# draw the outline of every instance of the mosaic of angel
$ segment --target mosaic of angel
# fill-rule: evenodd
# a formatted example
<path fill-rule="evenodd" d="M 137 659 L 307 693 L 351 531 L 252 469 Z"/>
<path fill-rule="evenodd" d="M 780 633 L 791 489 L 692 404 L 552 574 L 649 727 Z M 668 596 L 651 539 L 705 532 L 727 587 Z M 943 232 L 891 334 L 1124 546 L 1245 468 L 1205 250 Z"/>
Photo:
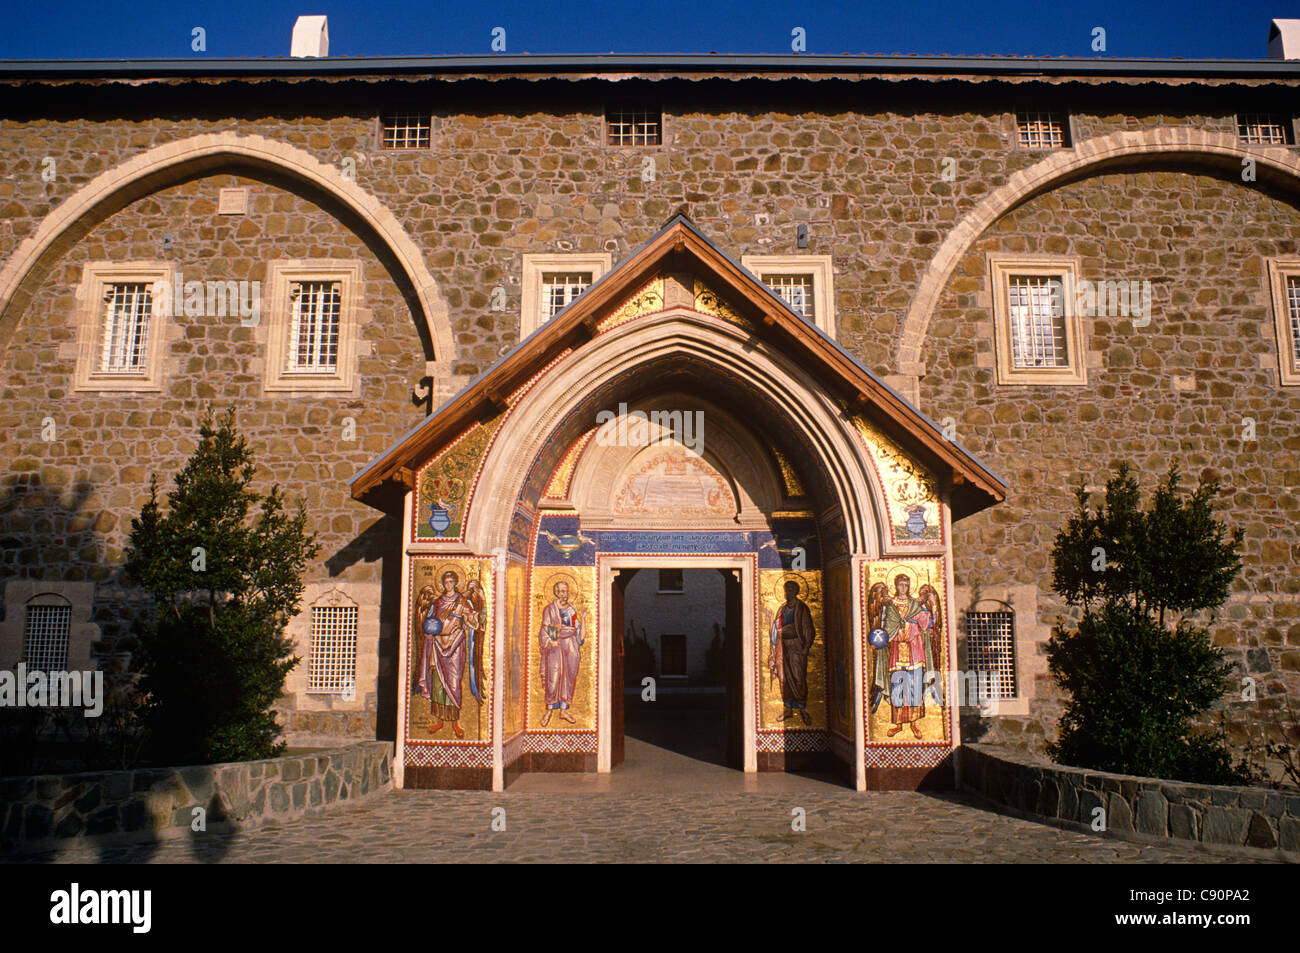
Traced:
<path fill-rule="evenodd" d="M 447 570 L 440 579 L 442 593 L 437 593 L 432 585 L 423 586 L 417 598 L 416 617 L 422 636 L 417 691 L 429 701 L 433 718 L 429 731 L 436 732 L 449 720 L 457 739 L 466 735 L 459 724 L 462 706 L 462 681 L 468 665 L 470 670 L 470 691 L 481 706 L 485 695 L 483 665 L 484 643 L 484 596 L 478 580 L 472 577 L 462 590 L 457 572 Z"/>
<path fill-rule="evenodd" d="M 873 650 L 873 673 L 870 709 L 873 714 L 886 693 L 890 701 L 892 727 L 885 733 L 892 738 L 907 726 L 918 740 L 922 737 L 916 722 L 925 717 L 925 695 L 929 693 L 936 703 L 941 703 L 936 686 L 938 663 L 942 656 L 943 625 L 940 598 L 934 587 L 928 584 L 922 585 L 914 598 L 911 593 L 911 579 L 902 572 L 895 577 L 892 596 L 884 582 L 876 583 L 868 592 L 867 621 L 870 628 L 869 642 Z"/>

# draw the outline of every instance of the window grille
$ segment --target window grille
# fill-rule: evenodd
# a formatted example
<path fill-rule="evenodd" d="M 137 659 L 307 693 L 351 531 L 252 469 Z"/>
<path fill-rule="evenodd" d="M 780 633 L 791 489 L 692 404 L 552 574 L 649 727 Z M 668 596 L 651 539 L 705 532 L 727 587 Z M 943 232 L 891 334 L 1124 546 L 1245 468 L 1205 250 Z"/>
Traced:
<path fill-rule="evenodd" d="M 658 570 L 658 592 L 679 593 L 684 591 L 684 574 L 682 569 L 669 568 Z"/>
<path fill-rule="evenodd" d="M 431 143 L 431 117 L 427 115 L 398 113 L 381 116 L 381 147 L 385 149 L 428 149 Z"/>
<path fill-rule="evenodd" d="M 148 283 L 113 283 L 107 287 L 105 298 L 107 304 L 100 367 L 100 371 L 105 373 L 144 374 L 147 369 L 147 352 L 152 310 L 152 289 Z"/>
<path fill-rule="evenodd" d="M 1294 368 L 1300 372 L 1300 276 L 1287 276 L 1286 287 L 1287 308 L 1289 319 L 1291 360 Z"/>
<path fill-rule="evenodd" d="M 355 687 L 358 617 L 358 608 L 354 606 L 326 606 L 311 608 L 311 638 L 309 658 L 309 692 L 341 693 Z"/>
<path fill-rule="evenodd" d="M 66 670 L 70 627 L 71 606 L 62 605 L 28 605 L 26 609 L 24 633 L 24 661 L 28 670 L 55 672 Z"/>
<path fill-rule="evenodd" d="M 592 273 L 542 273 L 542 296 L 543 318 L 548 319 L 563 310 L 592 284 Z"/>
<path fill-rule="evenodd" d="M 1286 116 L 1274 114 L 1255 114 L 1239 114 L 1237 120 L 1238 136 L 1243 144 L 1273 145 L 1290 145 L 1292 140 L 1290 124 Z"/>
<path fill-rule="evenodd" d="M 763 276 L 763 282 L 788 304 L 790 308 L 810 322 L 815 320 L 814 307 L 814 280 L 812 274 L 777 274 Z"/>
<path fill-rule="evenodd" d="M 685 634 L 661 634 L 661 674 L 667 676 L 687 676 L 686 639 Z"/>
<path fill-rule="evenodd" d="M 1066 329 L 1064 308 L 1063 283 L 1059 277 L 1034 275 L 1010 275 L 1008 279 L 1008 309 L 1011 325 L 1013 367 L 1020 368 L 1064 367 L 1069 365 L 1066 343 Z"/>
<path fill-rule="evenodd" d="M 977 612 L 972 611 L 967 613 L 967 648 L 969 668 L 977 673 L 990 673 L 979 677 L 979 689 L 990 697 L 996 699 L 1014 699 L 1017 693 L 1015 663 L 1014 611 Z"/>
<path fill-rule="evenodd" d="M 662 116 L 660 110 L 642 110 L 626 108 L 609 108 L 607 112 L 607 141 L 608 145 L 627 146 L 660 145 L 662 136 Z"/>
<path fill-rule="evenodd" d="M 1069 145 L 1065 119 L 1060 113 L 1027 111 L 1016 113 L 1016 119 L 1019 144 L 1025 148 L 1039 150 L 1063 148 Z"/>
<path fill-rule="evenodd" d="M 294 282 L 291 287 L 291 298 L 293 302 L 293 320 L 289 353 L 289 371 L 305 373 L 333 373 L 337 369 L 339 346 L 341 303 L 341 283 L 326 281 Z"/>

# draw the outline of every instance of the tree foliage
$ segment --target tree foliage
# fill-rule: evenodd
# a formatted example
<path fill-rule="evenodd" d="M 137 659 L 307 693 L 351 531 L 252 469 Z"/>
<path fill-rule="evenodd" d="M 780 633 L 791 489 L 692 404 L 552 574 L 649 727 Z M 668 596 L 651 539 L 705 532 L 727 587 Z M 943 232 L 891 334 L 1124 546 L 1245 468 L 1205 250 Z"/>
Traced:
<path fill-rule="evenodd" d="M 156 475 L 148 501 L 133 523 L 126 561 L 127 574 L 152 594 L 155 612 L 140 631 L 140 687 L 146 699 L 142 713 L 155 762 L 176 764 L 258 759 L 278 754 L 285 745 L 276 741 L 280 731 L 270 707 L 282 692 L 285 677 L 299 660 L 283 630 L 300 604 L 304 568 L 319 552 L 301 499 L 290 513 L 277 484 L 264 497 L 252 488 L 255 466 L 245 438 L 237 432 L 233 408 L 215 422 L 210 411 L 200 425 L 198 448 L 175 478 L 165 514 L 159 504 Z"/>
<path fill-rule="evenodd" d="M 1213 516 L 1217 484 L 1203 481 L 1187 498 L 1181 497 L 1179 473 L 1174 467 L 1155 491 L 1149 508 L 1142 510 L 1140 489 L 1125 463 L 1107 483 L 1104 503 L 1094 512 L 1081 485 L 1077 492 L 1078 509 L 1057 536 L 1053 551 L 1053 587 L 1070 605 L 1084 610 L 1078 629 L 1057 631 L 1048 644 L 1049 670 L 1070 696 L 1059 726 L 1059 742 L 1048 745 L 1049 754 L 1060 763 L 1114 772 L 1208 783 L 1242 783 L 1249 778 L 1241 767 L 1233 767 L 1222 733 L 1192 731 L 1193 720 L 1220 700 L 1231 668 L 1205 628 L 1195 624 L 1187 615 L 1224 604 L 1240 565 L 1241 529 L 1231 532 Z M 1166 625 L 1166 612 L 1180 615 L 1172 632 Z"/>

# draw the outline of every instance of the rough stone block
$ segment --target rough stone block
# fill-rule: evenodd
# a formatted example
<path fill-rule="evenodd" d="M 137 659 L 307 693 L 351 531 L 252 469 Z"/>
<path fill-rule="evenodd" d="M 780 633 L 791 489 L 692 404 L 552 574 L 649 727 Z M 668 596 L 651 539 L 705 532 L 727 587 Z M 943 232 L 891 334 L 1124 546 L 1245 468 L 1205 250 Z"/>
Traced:
<path fill-rule="evenodd" d="M 1257 811 L 1251 813 L 1250 821 L 1245 840 L 1247 846 L 1268 849 L 1273 849 L 1277 847 L 1277 836 L 1267 816 Z"/>
<path fill-rule="evenodd" d="M 1086 789 L 1078 792 L 1079 804 L 1079 813 L 1077 819 L 1082 824 L 1091 826 L 1098 815 L 1094 813 L 1097 809 L 1104 809 L 1104 805 L 1098 792 Z M 1109 817 L 1106 822 L 1109 826 Z"/>
<path fill-rule="evenodd" d="M 1300 818 L 1282 817 L 1278 823 L 1278 846 L 1283 850 L 1300 854 Z"/>
<path fill-rule="evenodd" d="M 271 809 L 274 814 L 282 814 L 286 812 L 290 809 L 291 803 L 289 793 L 286 785 L 282 783 L 277 783 L 269 787 L 269 792 L 268 796 Z"/>
<path fill-rule="evenodd" d="M 108 805 L 93 813 L 87 820 L 85 830 L 86 835 L 91 836 L 113 833 L 119 829 L 120 813 L 118 805 Z"/>
<path fill-rule="evenodd" d="M 1139 795 L 1136 803 L 1135 828 L 1140 833 L 1163 837 L 1167 835 L 1169 804 L 1162 795 L 1153 791 L 1146 791 Z"/>
<path fill-rule="evenodd" d="M 1237 808 L 1212 806 L 1205 809 L 1202 828 L 1202 840 L 1207 843 L 1225 844 L 1239 846 L 1243 844 L 1250 819 L 1250 812 Z"/>
<path fill-rule="evenodd" d="M 1171 836 L 1182 839 L 1194 841 L 1199 840 L 1199 835 L 1196 814 L 1192 807 L 1184 804 L 1171 804 L 1169 808 L 1169 828 Z"/>
<path fill-rule="evenodd" d="M 1107 823 L 1108 829 L 1130 832 L 1134 831 L 1133 822 L 1133 814 L 1131 806 L 1121 793 L 1115 792 L 1109 794 L 1108 800 Z"/>

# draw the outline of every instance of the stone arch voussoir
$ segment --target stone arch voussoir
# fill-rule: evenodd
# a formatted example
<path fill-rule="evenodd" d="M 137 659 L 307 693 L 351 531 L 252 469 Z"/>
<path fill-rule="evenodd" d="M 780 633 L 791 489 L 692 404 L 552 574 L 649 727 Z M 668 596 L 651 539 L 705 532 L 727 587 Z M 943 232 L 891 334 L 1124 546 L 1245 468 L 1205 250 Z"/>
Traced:
<path fill-rule="evenodd" d="M 1184 157 L 1198 163 L 1240 168 L 1244 159 L 1254 159 L 1260 174 L 1268 169 L 1300 183 L 1300 158 L 1286 148 L 1243 147 L 1235 137 L 1186 128 L 1163 128 L 1154 130 L 1124 131 L 1086 140 L 1071 149 L 1053 153 L 1036 164 L 1013 174 L 1003 185 L 989 194 L 949 233 L 925 271 L 907 313 L 896 354 L 895 373 L 917 379 L 925 373 L 922 350 L 936 304 L 956 268 L 976 240 L 999 219 L 1025 201 L 1064 183 L 1136 157 Z"/>
<path fill-rule="evenodd" d="M 392 253 L 417 296 L 437 364 L 449 370 L 455 355 L 446 302 L 420 251 L 394 214 L 381 202 L 334 167 L 292 145 L 260 136 L 225 132 L 200 135 L 156 146 L 103 172 L 78 189 L 41 221 L 33 234 L 25 238 L 0 269 L 0 333 L 12 327 L 24 302 L 17 301 L 22 283 L 43 258 L 75 224 L 124 191 L 157 180 L 162 188 L 191 169 L 202 169 L 228 158 L 287 174 L 332 196 L 367 224 Z"/>

